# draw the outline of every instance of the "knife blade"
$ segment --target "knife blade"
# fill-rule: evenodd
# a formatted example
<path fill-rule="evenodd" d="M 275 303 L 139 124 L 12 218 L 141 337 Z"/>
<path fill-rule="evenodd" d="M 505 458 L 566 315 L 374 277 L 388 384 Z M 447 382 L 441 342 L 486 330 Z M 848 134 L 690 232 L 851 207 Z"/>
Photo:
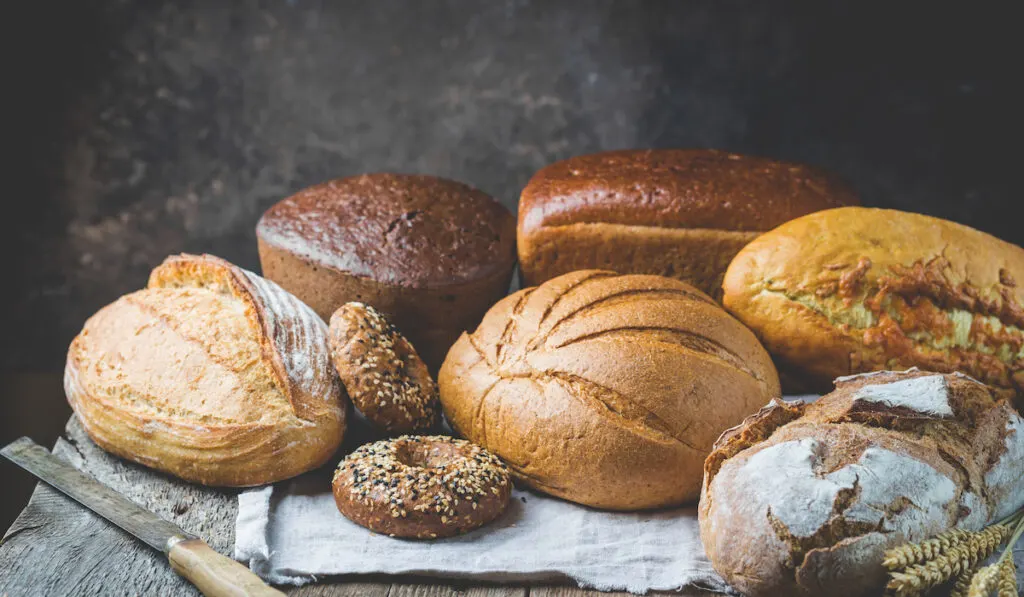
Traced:
<path fill-rule="evenodd" d="M 45 482 L 155 549 L 167 555 L 174 570 L 197 586 L 207 597 L 248 596 L 280 597 L 284 594 L 268 586 L 245 566 L 215 551 L 199 538 L 127 499 L 117 492 L 54 456 L 46 449 L 25 436 L 0 449 L 0 454 Z"/>
<path fill-rule="evenodd" d="M 113 490 L 55 457 L 49 451 L 27 438 L 21 437 L 2 449 L 0 453 L 16 464 L 157 550 L 169 552 L 169 543 L 196 537 L 170 522 L 137 505 Z"/>

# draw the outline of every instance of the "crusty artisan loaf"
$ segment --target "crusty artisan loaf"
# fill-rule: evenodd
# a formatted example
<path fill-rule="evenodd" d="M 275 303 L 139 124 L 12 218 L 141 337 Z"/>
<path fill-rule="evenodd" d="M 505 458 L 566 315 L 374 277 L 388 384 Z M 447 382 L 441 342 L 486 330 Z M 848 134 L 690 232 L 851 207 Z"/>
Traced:
<path fill-rule="evenodd" d="M 483 192 L 458 182 L 429 176 L 377 173 L 335 180 L 311 187 L 273 205 L 262 217 L 256 229 L 263 274 L 311 306 L 326 321 L 340 305 L 357 300 L 382 311 L 411 342 L 434 372 L 461 331 L 473 328 L 492 304 L 507 294 L 515 262 L 515 219 L 503 206 Z"/>
<path fill-rule="evenodd" d="M 501 457 L 520 480 L 541 491 L 589 506 L 622 510 L 653 508 L 695 500 L 699 493 L 703 460 L 718 435 L 779 393 L 778 379 L 768 356 L 750 332 L 694 287 L 670 278 L 589 270 L 571 273 L 508 296 L 491 309 L 475 332 L 461 336 L 449 353 L 438 378 L 443 410 L 455 430 Z"/>
<path fill-rule="evenodd" d="M 720 297 L 721 277 L 733 256 L 760 233 L 791 219 L 818 210 L 859 203 L 853 191 L 826 172 L 804 165 L 705 149 L 615 151 L 575 157 L 544 167 L 529 182 L 521 194 L 518 228 L 518 249 L 524 285 L 534 285 L 570 271 L 592 268 L 610 269 L 622 273 L 658 274 L 685 280 L 716 298 Z"/>
<path fill-rule="evenodd" d="M 699 509 L 701 536 L 710 561 L 725 580 L 749 597 L 850 597 L 882 594 L 886 575 L 882 565 L 883 551 L 906 542 L 917 542 L 955 527 L 974 531 L 1024 506 L 1024 419 L 987 386 L 961 374 L 939 374 L 914 370 L 903 372 L 878 372 L 836 380 L 836 391 L 809 405 L 774 402 L 738 427 L 723 434 L 705 464 L 704 486 Z"/>
<path fill-rule="evenodd" d="M 923 215 L 880 209 L 848 207 L 811 214 L 783 225 L 753 241 L 736 256 L 725 277 L 723 302 L 727 309 L 756 332 L 781 369 L 816 385 L 816 391 L 827 391 L 831 378 L 852 373 L 915 366 L 935 371 L 961 371 L 991 385 L 1021 392 L 1024 374 L 1024 286 L 1024 249 L 962 225 Z"/>
<path fill-rule="evenodd" d="M 273 283 L 214 256 L 172 256 L 152 272 L 147 288 L 122 297 L 92 316 L 70 346 L 65 372 L 65 390 L 70 403 L 90 437 L 104 449 L 131 460 L 198 483 L 221 486 L 250 486 L 282 480 L 323 464 L 338 449 L 345 427 L 347 402 L 330 362 L 326 325 L 311 309 Z"/>

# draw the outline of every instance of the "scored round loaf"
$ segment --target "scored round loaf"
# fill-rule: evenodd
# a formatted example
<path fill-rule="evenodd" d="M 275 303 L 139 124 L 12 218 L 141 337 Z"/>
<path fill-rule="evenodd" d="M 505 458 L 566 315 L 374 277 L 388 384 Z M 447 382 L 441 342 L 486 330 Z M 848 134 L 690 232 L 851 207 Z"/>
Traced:
<path fill-rule="evenodd" d="M 750 597 L 862 597 L 881 595 L 886 582 L 884 552 L 901 544 L 919 542 L 954 528 L 975 531 L 1024 507 L 1024 419 L 991 388 L 962 374 L 940 374 L 913 369 L 901 372 L 882 371 L 837 379 L 835 391 L 810 404 L 774 402 L 721 436 L 707 462 L 699 513 L 702 542 L 713 566 L 733 588 Z"/>
<path fill-rule="evenodd" d="M 654 508 L 692 501 L 699 495 L 703 461 L 718 435 L 779 393 L 778 378 L 769 358 L 753 334 L 697 289 L 680 281 L 658 276 L 624 275 L 592 270 L 571 273 L 514 294 L 494 305 L 474 333 L 462 335 L 452 348 L 439 374 L 440 397 L 447 419 L 457 432 L 501 457 L 518 479 L 538 490 L 589 506 L 621 510 Z"/>
<path fill-rule="evenodd" d="M 465 184 L 431 176 L 378 173 L 334 180 L 310 187 L 272 206 L 261 218 L 256 231 L 263 274 L 311 306 L 325 321 L 345 302 L 363 302 L 384 313 L 413 345 L 434 372 L 461 331 L 472 329 L 491 305 L 507 293 L 515 262 L 515 219 L 497 200 Z"/>
<path fill-rule="evenodd" d="M 939 372 L 959 371 L 1024 398 L 1024 249 L 963 225 L 924 215 L 885 209 L 849 207 L 814 213 L 792 221 L 766 233 L 745 247 L 729 266 L 724 282 L 723 306 L 756 333 L 783 371 L 791 372 L 818 392 L 828 391 L 832 378 L 847 374 L 915 366 Z"/>
<path fill-rule="evenodd" d="M 203 485 L 246 486 L 276 482 L 324 464 L 339 447 L 345 428 L 347 401 L 331 365 L 326 325 L 311 309 L 273 283 L 213 256 L 171 256 L 151 273 L 148 288 L 122 297 L 91 317 L 69 348 L 64 380 L 67 397 L 87 433 L 103 449 L 133 461 Z"/>
<path fill-rule="evenodd" d="M 524 285 L 533 285 L 574 270 L 598 268 L 620 272 L 664 275 L 687 281 L 717 299 L 720 295 L 722 276 L 735 253 L 760 234 L 794 218 L 823 209 L 860 203 L 852 190 L 833 175 L 811 166 L 708 149 L 615 150 L 575 157 L 549 165 L 536 173 L 521 193 L 518 224 L 518 252 Z"/>

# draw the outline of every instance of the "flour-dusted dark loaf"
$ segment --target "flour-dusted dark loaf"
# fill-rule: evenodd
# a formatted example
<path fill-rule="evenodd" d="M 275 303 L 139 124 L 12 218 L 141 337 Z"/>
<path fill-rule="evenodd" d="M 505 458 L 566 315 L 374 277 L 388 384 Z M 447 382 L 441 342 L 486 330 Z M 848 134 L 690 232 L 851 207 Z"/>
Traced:
<path fill-rule="evenodd" d="M 768 356 L 752 334 L 696 288 L 671 278 L 580 270 L 503 299 L 489 311 L 475 332 L 463 335 L 452 348 L 439 374 L 442 407 L 453 429 L 502 458 L 521 481 L 541 491 L 590 506 L 623 510 L 662 507 L 698 498 L 703 461 L 718 435 L 779 393 L 778 378 Z"/>
<path fill-rule="evenodd" d="M 608 269 L 621 273 L 658 274 L 685 280 L 717 299 L 723 274 L 734 255 L 757 235 L 789 220 L 819 210 L 859 203 L 852 190 L 827 172 L 805 165 L 706 149 L 659 149 L 614 151 L 575 157 L 550 165 L 537 172 L 522 192 L 519 209 L 518 248 L 523 282 L 532 286 L 570 271 L 593 268 Z"/>
<path fill-rule="evenodd" d="M 331 363 L 326 324 L 307 306 L 275 284 L 214 256 L 174 255 L 152 271 L 147 288 L 122 297 L 91 317 L 69 348 L 64 380 L 67 398 L 90 437 L 106 451 L 193 482 L 222 486 L 260 485 L 288 478 L 323 464 L 339 448 L 345 428 L 347 401 Z"/>
<path fill-rule="evenodd" d="M 507 293 L 515 262 L 515 219 L 501 204 L 481 191 L 458 182 L 430 176 L 378 173 L 333 180 L 301 191 L 269 208 L 256 227 L 262 273 L 308 304 L 326 321 L 339 306 L 356 300 L 382 311 L 409 340 L 434 371 L 462 330 L 472 329 L 491 305 Z"/>
<path fill-rule="evenodd" d="M 754 240 L 734 258 L 724 279 L 724 307 L 755 331 L 782 370 L 814 386 L 814 391 L 827 391 L 834 376 L 915 366 L 941 372 L 959 371 L 1024 398 L 1024 249 L 963 225 L 919 214 L 872 208 L 849 207 L 819 212 L 789 222 Z"/>
<path fill-rule="evenodd" d="M 884 551 L 904 542 L 917 542 L 955 527 L 974 531 L 1024 506 L 1024 422 L 1018 412 L 989 387 L 961 374 L 939 374 L 912 369 L 904 372 L 878 372 L 837 379 L 835 391 L 809 406 L 775 401 L 721 437 L 707 460 L 699 516 L 703 543 L 715 569 L 734 587 L 750 597 L 816 596 L 847 597 L 881 594 L 886 575 L 882 565 Z"/>

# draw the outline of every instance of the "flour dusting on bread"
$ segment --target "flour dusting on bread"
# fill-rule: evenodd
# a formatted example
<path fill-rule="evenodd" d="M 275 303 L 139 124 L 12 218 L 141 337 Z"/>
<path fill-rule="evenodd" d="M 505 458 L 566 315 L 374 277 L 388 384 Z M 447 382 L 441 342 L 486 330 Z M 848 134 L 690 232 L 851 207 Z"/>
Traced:
<path fill-rule="evenodd" d="M 333 376 L 325 373 L 331 371 L 330 357 L 327 338 L 327 325 L 313 310 L 275 283 L 246 270 L 241 270 L 252 285 L 256 293 L 254 297 L 266 306 L 264 312 L 268 330 L 278 349 L 290 379 L 304 391 L 317 398 L 330 399 L 335 394 L 331 386 L 337 383 Z"/>
<path fill-rule="evenodd" d="M 865 385 L 858 389 L 853 395 L 854 400 L 883 404 L 890 407 L 900 407 L 921 413 L 943 417 L 953 416 L 953 411 L 949 403 L 950 390 L 945 378 L 941 375 L 933 375 L 905 379 L 889 383 Z"/>
<path fill-rule="evenodd" d="M 753 455 L 736 471 L 720 471 L 719 478 L 724 474 L 733 475 L 731 492 L 749 496 L 755 510 L 760 510 L 765 517 L 774 517 L 795 537 L 810 537 L 821 530 L 834 515 L 841 515 L 849 520 L 870 523 L 887 532 L 911 533 L 911 529 L 940 528 L 946 518 L 949 505 L 956 497 L 956 483 L 930 466 L 909 456 L 876 447 L 867 447 L 857 461 L 825 474 L 821 472 L 824 446 L 816 439 L 803 439 L 773 445 Z M 837 511 L 836 502 L 844 489 L 853 495 L 843 510 Z M 913 505 L 897 509 L 893 506 L 904 500 Z"/>
<path fill-rule="evenodd" d="M 992 517 L 997 519 L 1009 515 L 1024 504 L 1024 419 L 1015 412 L 1011 412 L 1006 427 L 1005 449 L 998 459 L 986 473 L 985 480 L 990 496 L 997 501 L 998 507 Z"/>

